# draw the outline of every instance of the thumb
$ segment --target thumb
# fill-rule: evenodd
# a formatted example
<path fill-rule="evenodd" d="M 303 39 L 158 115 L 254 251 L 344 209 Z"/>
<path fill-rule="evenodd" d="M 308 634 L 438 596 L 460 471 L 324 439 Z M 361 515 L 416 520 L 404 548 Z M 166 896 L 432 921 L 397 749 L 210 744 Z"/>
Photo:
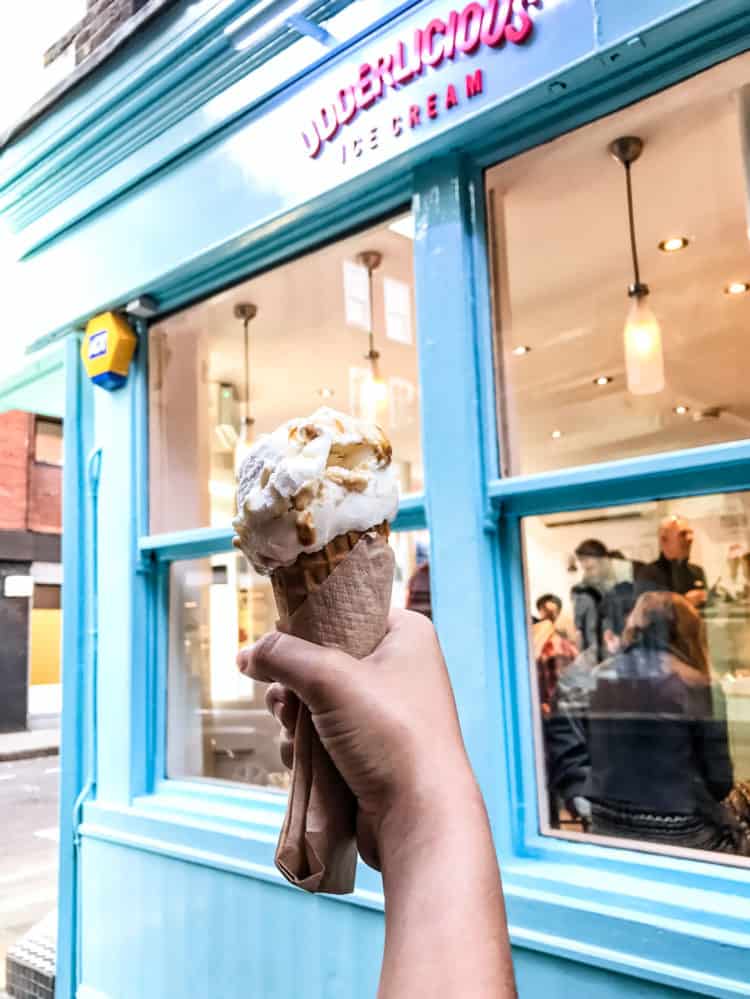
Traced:
<path fill-rule="evenodd" d="M 273 632 L 266 635 L 251 647 L 240 651 L 237 657 L 237 665 L 242 673 L 260 682 L 280 682 L 290 689 L 313 711 L 321 710 L 328 702 L 337 677 L 350 669 L 353 663 L 349 656 L 337 649 L 327 648 L 281 632 Z"/>

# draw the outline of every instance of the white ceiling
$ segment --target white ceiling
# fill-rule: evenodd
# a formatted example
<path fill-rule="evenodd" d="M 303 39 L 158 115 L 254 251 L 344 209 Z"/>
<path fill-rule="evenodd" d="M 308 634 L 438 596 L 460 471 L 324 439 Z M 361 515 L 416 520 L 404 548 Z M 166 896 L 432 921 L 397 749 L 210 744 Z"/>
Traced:
<path fill-rule="evenodd" d="M 746 210 L 747 195 L 741 146 L 738 89 L 750 80 L 750 55 L 743 55 L 672 89 L 492 169 L 488 176 L 500 286 L 499 298 L 505 348 L 527 344 L 533 351 L 522 357 L 506 355 L 509 400 L 515 400 L 511 424 L 516 430 L 516 470 L 528 472 L 750 436 L 750 394 L 748 390 L 750 295 L 732 298 L 722 292 L 730 280 L 750 280 Z M 628 306 L 627 287 L 632 281 L 623 169 L 607 154 L 611 140 L 631 133 L 645 139 L 645 153 L 632 169 L 642 277 L 651 287 L 650 303 L 661 324 L 665 349 L 667 388 L 660 395 L 636 398 L 626 392 L 622 332 Z M 691 240 L 689 248 L 669 256 L 658 250 L 658 241 L 678 234 Z M 715 405 L 726 411 L 716 421 L 693 422 L 694 412 Z M 595 387 L 592 379 L 601 374 L 614 377 L 607 387 Z M 692 413 L 680 418 L 671 411 L 676 404 L 689 405 Z M 558 441 L 549 438 L 555 428 L 564 434 Z"/>

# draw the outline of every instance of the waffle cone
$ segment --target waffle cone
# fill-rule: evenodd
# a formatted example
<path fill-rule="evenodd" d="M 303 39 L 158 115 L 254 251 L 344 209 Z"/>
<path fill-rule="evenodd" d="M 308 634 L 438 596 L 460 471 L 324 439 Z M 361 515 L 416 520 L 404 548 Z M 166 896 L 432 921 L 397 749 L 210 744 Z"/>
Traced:
<path fill-rule="evenodd" d="M 320 552 L 301 555 L 291 567 L 273 571 L 272 581 L 280 618 L 278 629 L 319 645 L 340 649 L 357 659 L 363 659 L 373 651 L 386 633 L 394 570 L 394 554 L 387 542 L 388 527 L 386 523 L 365 532 L 349 532 L 334 539 Z M 295 730 L 293 770 L 286 815 L 276 851 L 276 865 L 291 883 L 311 892 L 346 893 L 353 891 L 357 858 L 356 835 L 357 802 L 321 742 L 307 706 L 300 703 Z"/>
<path fill-rule="evenodd" d="M 319 551 L 301 554 L 292 565 L 274 570 L 271 576 L 274 595 L 280 622 L 287 622 L 309 595 L 317 590 L 338 566 L 350 553 L 363 535 L 377 533 L 387 541 L 389 534 L 389 523 L 385 521 L 367 531 L 351 531 L 340 534 Z"/>

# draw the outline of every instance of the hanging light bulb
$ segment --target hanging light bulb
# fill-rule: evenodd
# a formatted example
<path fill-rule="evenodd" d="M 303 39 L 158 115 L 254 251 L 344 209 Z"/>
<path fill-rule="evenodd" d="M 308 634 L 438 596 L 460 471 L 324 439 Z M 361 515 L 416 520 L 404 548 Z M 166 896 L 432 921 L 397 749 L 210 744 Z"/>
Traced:
<path fill-rule="evenodd" d="M 380 375 L 379 362 L 380 355 L 374 344 L 373 301 L 373 271 L 382 263 L 382 255 L 377 251 L 364 251 L 358 255 L 358 260 L 368 271 L 369 291 L 369 349 L 365 357 L 369 364 L 368 376 L 361 381 L 359 393 L 359 406 L 361 417 L 368 422 L 384 426 L 386 422 L 388 399 L 388 385 Z"/>
<path fill-rule="evenodd" d="M 609 147 L 610 154 L 625 168 L 630 240 L 635 282 L 627 289 L 632 302 L 627 316 L 624 331 L 625 364 L 628 390 L 636 396 L 660 393 L 665 386 L 663 345 L 660 326 L 656 317 L 646 301 L 650 291 L 649 286 L 641 281 L 636 241 L 632 189 L 631 168 L 643 151 L 643 141 L 637 137 L 630 136 L 617 139 Z"/>
<path fill-rule="evenodd" d="M 244 357 L 245 397 L 240 409 L 240 432 L 234 453 L 234 470 L 236 476 L 242 464 L 253 443 L 253 430 L 254 420 L 251 415 L 250 404 L 249 340 L 249 323 L 257 314 L 257 306 L 251 303 L 237 303 L 234 308 L 234 317 L 242 320 L 244 332 Z"/>
<path fill-rule="evenodd" d="M 627 382 L 629 391 L 636 395 L 654 394 L 662 391 L 665 386 L 662 340 L 660 327 L 653 312 L 643 297 L 634 297 L 626 319 L 624 335 Z"/>

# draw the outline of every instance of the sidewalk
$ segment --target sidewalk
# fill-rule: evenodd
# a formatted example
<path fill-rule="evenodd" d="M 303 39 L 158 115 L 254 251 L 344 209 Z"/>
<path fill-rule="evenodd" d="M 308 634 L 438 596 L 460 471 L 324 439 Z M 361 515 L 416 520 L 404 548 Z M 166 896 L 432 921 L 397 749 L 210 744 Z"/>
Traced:
<path fill-rule="evenodd" d="M 0 734 L 0 762 L 55 755 L 59 754 L 60 732 L 59 728 L 47 728 L 20 732 Z"/>

